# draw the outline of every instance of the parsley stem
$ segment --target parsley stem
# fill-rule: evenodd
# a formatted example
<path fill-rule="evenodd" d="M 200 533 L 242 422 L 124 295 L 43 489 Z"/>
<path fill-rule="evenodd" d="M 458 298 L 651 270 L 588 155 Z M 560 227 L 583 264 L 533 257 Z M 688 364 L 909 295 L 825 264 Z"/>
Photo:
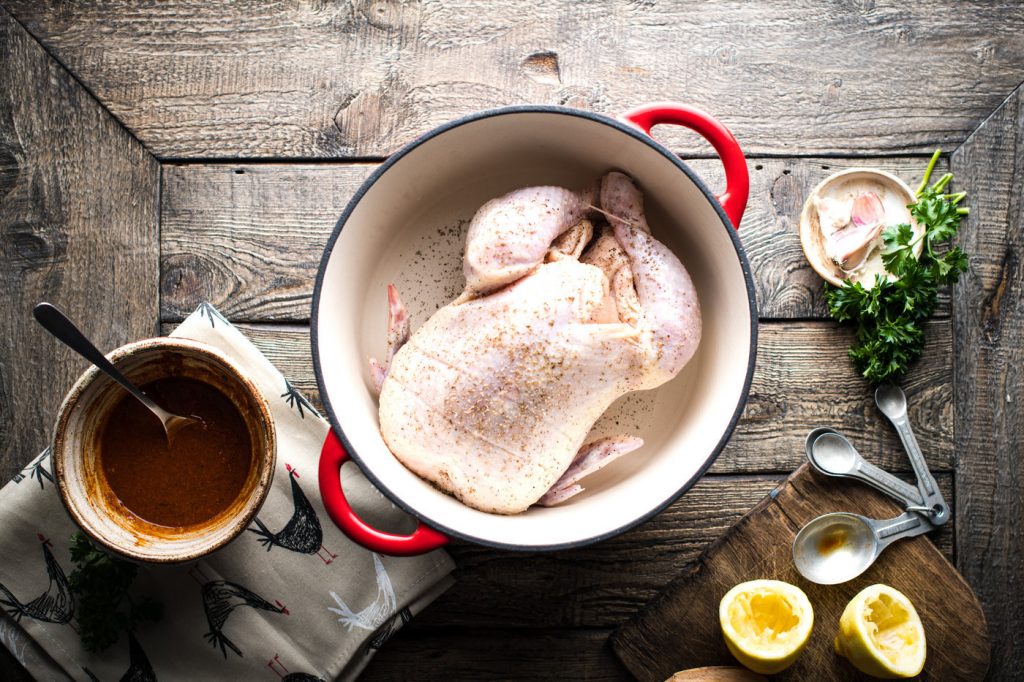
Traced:
<path fill-rule="evenodd" d="M 970 211 L 968 207 L 963 207 L 961 208 L 957 208 L 956 211 L 959 215 L 968 215 Z"/>
<path fill-rule="evenodd" d="M 933 187 L 934 192 L 941 192 L 951 180 L 953 177 L 953 173 L 946 173 L 937 181 Z"/>
<path fill-rule="evenodd" d="M 954 206 L 964 199 L 966 195 L 966 190 L 958 193 L 945 195 L 943 197 L 950 201 Z"/>
<path fill-rule="evenodd" d="M 915 194 L 920 197 L 927 185 L 934 168 L 941 154 L 941 149 L 937 149 L 933 154 L 925 171 L 920 185 Z"/>
<path fill-rule="evenodd" d="M 927 230 L 924 230 L 915 238 L 909 243 L 907 244 L 907 248 L 911 249 L 915 246 L 922 240 L 927 236 Z"/>

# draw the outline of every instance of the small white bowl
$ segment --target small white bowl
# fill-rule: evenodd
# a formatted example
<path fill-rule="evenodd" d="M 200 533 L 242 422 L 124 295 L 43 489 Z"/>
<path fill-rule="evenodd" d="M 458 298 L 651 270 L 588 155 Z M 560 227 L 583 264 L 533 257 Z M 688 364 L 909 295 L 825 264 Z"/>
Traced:
<path fill-rule="evenodd" d="M 252 448 L 252 465 L 239 497 L 226 509 L 206 522 L 177 529 L 148 523 L 128 511 L 105 482 L 99 455 L 99 439 L 108 414 L 127 393 L 95 367 L 90 367 L 74 385 L 61 406 L 55 426 L 52 453 L 54 472 L 60 495 L 71 517 L 91 539 L 108 549 L 134 560 L 165 563 L 193 560 L 221 547 L 243 532 L 264 501 L 272 480 L 276 458 L 276 433 L 268 402 L 252 381 L 245 377 L 239 367 L 220 351 L 195 341 L 168 337 L 143 340 L 120 347 L 107 356 L 136 385 L 170 376 L 194 379 L 212 385 L 233 402 L 248 427 Z"/>
<path fill-rule="evenodd" d="M 814 270 L 826 281 L 836 286 L 841 286 L 844 280 L 860 281 L 867 289 L 874 285 L 873 270 L 867 270 L 851 275 L 846 274 L 825 252 L 825 238 L 820 227 L 815 201 L 820 196 L 851 198 L 854 194 L 866 191 L 874 191 L 879 197 L 886 209 L 886 226 L 908 222 L 919 235 L 924 229 L 915 222 L 906 206 L 916 202 L 916 197 L 910 187 L 898 177 L 882 170 L 856 168 L 841 171 L 831 175 L 818 184 L 807 197 L 801 213 L 799 227 L 801 244 L 807 260 Z M 919 257 L 923 248 L 923 240 L 914 246 L 914 255 Z M 881 270 L 879 256 L 875 254 L 870 260 Z"/>

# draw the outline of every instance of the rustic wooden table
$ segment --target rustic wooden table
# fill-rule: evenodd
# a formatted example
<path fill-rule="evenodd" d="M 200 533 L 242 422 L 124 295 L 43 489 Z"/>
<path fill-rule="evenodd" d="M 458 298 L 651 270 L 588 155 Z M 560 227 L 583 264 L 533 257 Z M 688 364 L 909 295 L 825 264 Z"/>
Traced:
<path fill-rule="evenodd" d="M 658 517 L 611 541 L 574 551 L 523 555 L 455 543 L 458 584 L 389 643 L 366 672 L 367 679 L 624 679 L 628 676 L 605 645 L 608 636 L 802 460 L 802 437 L 813 425 L 830 424 L 848 433 L 880 466 L 908 470 L 899 442 L 876 414 L 867 383 L 856 378 L 844 355 L 851 334 L 825 319 L 821 283 L 802 258 L 796 221 L 804 196 L 824 175 L 846 166 L 879 166 L 914 181 L 938 146 L 973 209 L 960 238 L 973 263 L 928 326 L 928 352 L 906 381 L 918 437 L 955 512 L 955 522 L 932 538 L 961 570 L 984 604 L 993 643 L 991 680 L 1024 679 L 1024 458 L 1024 280 L 1021 187 L 1024 175 L 1024 6 L 1015 3 L 774 0 L 754 3 L 616 2 L 420 2 L 300 0 L 280 2 L 0 0 L 0 476 L 11 477 L 47 442 L 53 410 L 84 363 L 51 341 L 30 320 L 30 307 L 42 298 L 61 304 L 105 348 L 168 330 L 205 299 L 240 325 L 301 389 L 316 394 L 307 340 L 314 271 L 327 236 L 349 197 L 378 162 L 418 134 L 463 113 L 516 102 L 558 103 L 612 114 L 650 100 L 680 100 L 710 110 L 732 129 L 748 155 L 753 188 L 741 234 L 754 270 L 761 321 L 757 371 L 743 419 L 717 463 L 696 487 Z M 719 164 L 696 138 L 668 130 L 660 136 L 714 186 L 723 184 Z M 0 676 L 19 675 L 8 657 Z"/>

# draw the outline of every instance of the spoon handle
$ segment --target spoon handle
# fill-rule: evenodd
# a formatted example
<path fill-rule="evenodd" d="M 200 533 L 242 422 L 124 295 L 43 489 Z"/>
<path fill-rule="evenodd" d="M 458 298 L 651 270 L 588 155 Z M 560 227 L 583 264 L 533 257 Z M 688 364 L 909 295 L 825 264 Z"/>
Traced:
<path fill-rule="evenodd" d="M 923 498 L 924 505 L 934 508 L 936 513 L 932 515 L 931 522 L 936 525 L 944 524 L 949 519 L 949 510 L 936 482 L 929 469 L 907 418 L 904 414 L 891 419 L 903 444 L 917 479 L 917 486 Z"/>
<path fill-rule="evenodd" d="M 922 505 L 923 501 L 920 491 L 916 488 L 865 460 L 861 460 L 857 465 L 856 474 L 858 478 L 905 505 Z"/>
<path fill-rule="evenodd" d="M 918 513 L 908 511 L 897 517 L 886 520 L 868 520 L 876 537 L 879 552 L 891 543 L 903 538 L 917 536 L 932 530 L 934 526 Z"/>
<path fill-rule="evenodd" d="M 131 383 L 82 333 L 59 309 L 46 302 L 35 305 L 33 315 L 39 324 L 55 337 L 116 381 L 161 418 L 167 413 Z"/>

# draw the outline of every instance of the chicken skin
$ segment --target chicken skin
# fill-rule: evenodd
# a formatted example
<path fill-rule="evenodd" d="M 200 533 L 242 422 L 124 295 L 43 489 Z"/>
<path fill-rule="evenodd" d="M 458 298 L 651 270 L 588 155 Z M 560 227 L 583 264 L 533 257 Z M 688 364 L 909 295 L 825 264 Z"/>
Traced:
<path fill-rule="evenodd" d="M 379 413 L 382 436 L 394 455 L 410 470 L 470 506 L 491 513 L 516 514 L 535 504 L 556 505 L 581 491 L 580 479 L 642 444 L 642 439 L 623 435 L 585 443 L 589 430 L 611 403 L 627 392 L 654 388 L 674 377 L 694 354 L 701 335 L 700 305 L 689 274 L 671 251 L 651 236 L 643 211 L 643 196 L 628 176 L 612 172 L 598 186 L 579 192 L 548 186 L 519 189 L 484 204 L 470 223 L 464 261 L 466 290 L 410 336 L 408 318 L 394 287 L 389 287 L 389 345 L 385 363 L 370 362 L 380 393 Z"/>

